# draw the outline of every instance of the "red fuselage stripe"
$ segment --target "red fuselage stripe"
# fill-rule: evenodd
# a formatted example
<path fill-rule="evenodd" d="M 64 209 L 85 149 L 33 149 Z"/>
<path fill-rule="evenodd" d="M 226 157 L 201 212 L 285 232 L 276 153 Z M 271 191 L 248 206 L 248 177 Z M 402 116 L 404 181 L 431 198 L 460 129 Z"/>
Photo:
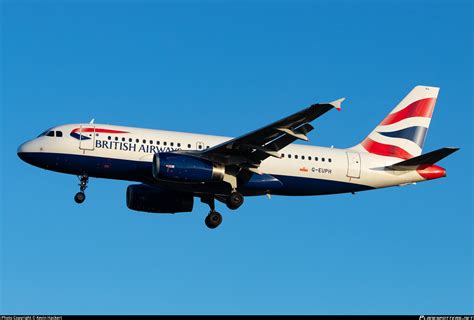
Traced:
<path fill-rule="evenodd" d="M 71 133 L 75 133 L 80 131 L 90 133 L 90 132 L 103 133 L 120 134 L 124 133 L 128 133 L 130 132 L 123 131 L 106 129 L 96 128 L 82 128 L 82 131 L 81 128 L 77 128 L 71 131 L 73 132 Z"/>

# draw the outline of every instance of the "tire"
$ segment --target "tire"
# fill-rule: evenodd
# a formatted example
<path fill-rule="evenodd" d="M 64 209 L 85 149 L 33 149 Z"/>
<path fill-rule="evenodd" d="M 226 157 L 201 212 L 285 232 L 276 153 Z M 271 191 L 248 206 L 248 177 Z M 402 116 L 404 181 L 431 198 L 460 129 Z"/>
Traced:
<path fill-rule="evenodd" d="M 212 212 L 206 217 L 205 222 L 206 226 L 211 229 L 214 229 L 218 227 L 222 222 L 222 217 L 220 213 L 216 212 Z"/>
<path fill-rule="evenodd" d="M 84 202 L 86 196 L 85 195 L 83 192 L 79 192 L 75 195 L 74 199 L 76 203 L 80 204 Z"/>
<path fill-rule="evenodd" d="M 244 198 L 242 194 L 238 192 L 232 192 L 228 198 L 227 199 L 226 204 L 229 209 L 234 210 L 238 208 L 243 204 L 244 200 Z"/>

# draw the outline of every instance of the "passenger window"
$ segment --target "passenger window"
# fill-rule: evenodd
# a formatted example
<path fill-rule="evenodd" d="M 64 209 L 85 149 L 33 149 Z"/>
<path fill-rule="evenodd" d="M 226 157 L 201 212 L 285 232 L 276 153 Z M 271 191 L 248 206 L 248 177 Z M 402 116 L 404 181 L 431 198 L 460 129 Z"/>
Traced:
<path fill-rule="evenodd" d="M 108 140 L 111 140 L 111 136 L 108 136 Z"/>
<path fill-rule="evenodd" d="M 53 137 L 54 137 L 54 131 L 49 131 L 46 135 L 46 136 Z"/>
<path fill-rule="evenodd" d="M 200 143 L 198 146 L 198 149 L 202 149 L 202 145 Z"/>
<path fill-rule="evenodd" d="M 139 139 L 136 139 L 136 143 L 139 143 Z"/>
<path fill-rule="evenodd" d="M 62 137 L 63 136 L 62 131 L 56 131 L 56 137 Z"/>
<path fill-rule="evenodd" d="M 295 155 L 295 159 L 298 159 L 298 155 Z"/>
<path fill-rule="evenodd" d="M 159 145 L 160 145 L 160 141 L 156 141 L 156 144 Z"/>
<path fill-rule="evenodd" d="M 191 148 L 191 144 L 188 144 L 188 148 L 190 149 Z"/>
<path fill-rule="evenodd" d="M 318 157 L 315 157 L 315 161 L 318 161 Z"/>
<path fill-rule="evenodd" d="M 115 141 L 118 141 L 118 137 L 115 137 Z"/>
<path fill-rule="evenodd" d="M 282 153 L 281 156 L 281 158 L 284 158 L 285 156 L 286 155 Z"/>
<path fill-rule="evenodd" d="M 122 142 L 125 142 L 126 139 L 124 138 L 126 137 L 122 137 Z"/>
<path fill-rule="evenodd" d="M 209 149 L 211 147 L 207 146 L 206 145 L 206 149 Z"/>
<path fill-rule="evenodd" d="M 310 156 L 308 156 L 308 160 L 312 160 L 312 157 Z"/>
<path fill-rule="evenodd" d="M 132 138 L 129 138 L 129 142 L 131 143 L 132 142 Z"/>
<path fill-rule="evenodd" d="M 321 161 L 324 162 L 325 160 L 325 158 L 322 158 Z"/>
<path fill-rule="evenodd" d="M 332 161 L 331 157 L 330 159 L 329 157 L 328 162 L 330 162 L 331 164 Z"/>
<path fill-rule="evenodd" d="M 153 141 L 151 140 L 148 142 L 151 144 L 153 144 Z"/>
<path fill-rule="evenodd" d="M 301 159 L 304 160 L 305 158 L 304 154 L 302 157 L 301 155 Z"/>
<path fill-rule="evenodd" d="M 142 141 L 143 144 L 146 144 L 146 140 L 144 138 Z"/>
<path fill-rule="evenodd" d="M 166 147 L 167 143 L 166 141 L 162 143 L 164 144 L 162 145 L 165 145 Z"/>
<path fill-rule="evenodd" d="M 171 141 L 170 146 L 174 146 L 174 142 L 172 142 Z"/>
<path fill-rule="evenodd" d="M 291 154 L 288 154 L 288 158 L 291 158 Z"/>

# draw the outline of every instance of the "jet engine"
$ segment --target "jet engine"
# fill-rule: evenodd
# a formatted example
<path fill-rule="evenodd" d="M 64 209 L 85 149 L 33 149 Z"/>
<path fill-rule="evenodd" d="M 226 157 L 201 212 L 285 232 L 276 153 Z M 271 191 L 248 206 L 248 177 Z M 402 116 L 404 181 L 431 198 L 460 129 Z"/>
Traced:
<path fill-rule="evenodd" d="M 170 180 L 188 182 L 199 182 L 222 181 L 225 173 L 225 167 L 222 165 L 214 163 L 210 161 L 193 156 L 173 153 L 158 153 L 154 155 L 153 162 L 153 175 L 155 179 Z"/>
<path fill-rule="evenodd" d="M 132 210 L 156 213 L 167 213 L 188 212 L 192 211 L 194 199 L 192 194 L 182 193 L 165 190 L 157 187 L 140 184 L 138 185 L 131 185 L 127 187 L 126 199 L 127 207 Z"/>

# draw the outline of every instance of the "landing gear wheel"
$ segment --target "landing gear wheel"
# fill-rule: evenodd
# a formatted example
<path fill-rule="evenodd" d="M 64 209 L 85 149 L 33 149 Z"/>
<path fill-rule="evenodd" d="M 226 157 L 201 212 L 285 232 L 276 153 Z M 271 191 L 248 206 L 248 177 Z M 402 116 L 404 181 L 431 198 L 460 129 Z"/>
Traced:
<path fill-rule="evenodd" d="M 84 175 L 79 176 L 80 183 L 79 184 L 80 188 L 80 192 L 77 193 L 74 198 L 75 202 L 79 204 L 83 203 L 86 197 L 84 192 L 87 187 L 88 180 L 88 176 L 86 174 L 82 174 Z"/>
<path fill-rule="evenodd" d="M 235 191 L 230 194 L 231 195 L 227 198 L 226 203 L 227 207 L 232 210 L 234 210 L 238 208 L 243 204 L 244 200 L 244 198 L 242 194 L 236 191 Z"/>
<path fill-rule="evenodd" d="M 211 229 L 214 229 L 219 226 L 222 222 L 222 217 L 220 213 L 215 211 L 211 211 L 207 217 L 206 216 L 205 222 L 206 226 Z"/>
<path fill-rule="evenodd" d="M 84 202 L 85 198 L 85 194 L 83 192 L 79 192 L 75 195 L 74 199 L 76 203 L 80 204 Z"/>

